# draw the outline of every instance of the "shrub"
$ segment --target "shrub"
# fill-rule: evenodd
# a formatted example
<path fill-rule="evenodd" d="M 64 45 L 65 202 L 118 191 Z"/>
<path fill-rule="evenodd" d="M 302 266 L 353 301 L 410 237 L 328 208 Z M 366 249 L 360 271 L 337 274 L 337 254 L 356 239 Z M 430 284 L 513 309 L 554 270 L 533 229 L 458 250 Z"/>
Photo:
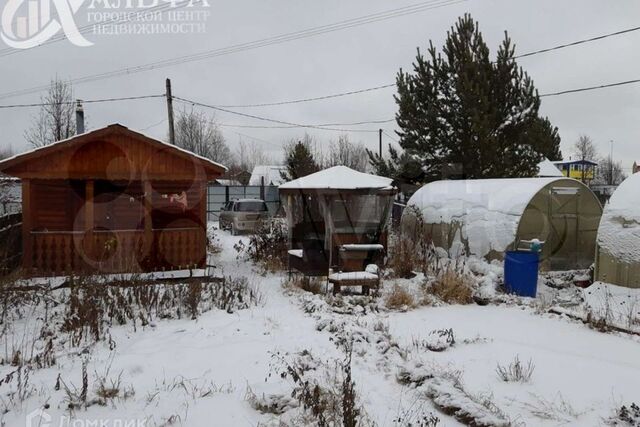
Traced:
<path fill-rule="evenodd" d="M 385 304 L 387 308 L 392 309 L 402 309 L 407 307 L 411 307 L 414 305 L 414 301 L 413 296 L 404 289 L 404 288 L 397 284 L 394 284 L 392 291 L 386 295 L 385 300 Z"/>
<path fill-rule="evenodd" d="M 530 381 L 535 368 L 535 367 L 530 359 L 526 365 L 520 361 L 518 356 L 516 356 L 513 362 L 510 363 L 509 366 L 503 366 L 498 363 L 497 366 L 496 371 L 500 379 L 505 382 L 518 382 L 525 383 Z"/>
<path fill-rule="evenodd" d="M 302 275 L 294 275 L 288 281 L 284 282 L 284 288 L 294 288 L 301 289 L 307 292 L 314 294 L 325 294 L 324 280 L 320 278 L 316 277 L 310 277 Z"/>
<path fill-rule="evenodd" d="M 358 398 L 351 372 L 352 351 L 350 347 L 345 347 L 346 356 L 343 361 L 335 360 L 335 366 L 323 363 L 306 350 L 299 353 L 294 360 L 289 360 L 275 353 L 274 357 L 276 374 L 283 379 L 288 379 L 293 382 L 294 388 L 290 395 L 302 409 L 309 419 L 299 424 L 327 427 L 337 425 L 348 427 L 363 426 L 367 424 L 367 417 L 358 402 Z M 285 410 L 295 406 L 287 401 L 287 408 L 274 407 L 268 404 L 266 409 L 261 403 L 257 404 L 264 410 Z"/>
<path fill-rule="evenodd" d="M 239 256 L 244 256 L 263 267 L 267 271 L 273 272 L 285 269 L 287 264 L 288 235 L 287 226 L 284 221 L 276 219 L 277 220 L 264 221 L 260 223 L 249 237 L 249 241 L 246 245 L 241 241 L 234 246 Z"/>
<path fill-rule="evenodd" d="M 469 276 L 452 267 L 447 267 L 438 275 L 433 283 L 425 289 L 427 293 L 435 296 L 447 303 L 468 304 L 473 301 L 473 290 L 471 284 L 471 280 Z"/>

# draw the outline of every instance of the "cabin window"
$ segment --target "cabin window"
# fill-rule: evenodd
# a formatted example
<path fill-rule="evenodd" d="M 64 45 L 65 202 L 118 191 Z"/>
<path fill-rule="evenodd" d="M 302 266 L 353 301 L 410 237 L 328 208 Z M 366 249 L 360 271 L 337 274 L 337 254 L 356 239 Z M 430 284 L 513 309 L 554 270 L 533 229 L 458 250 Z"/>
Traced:
<path fill-rule="evenodd" d="M 154 229 L 172 229 L 201 227 L 203 223 L 201 212 L 201 198 L 204 193 L 203 184 L 195 182 L 152 182 L 152 221 Z"/>

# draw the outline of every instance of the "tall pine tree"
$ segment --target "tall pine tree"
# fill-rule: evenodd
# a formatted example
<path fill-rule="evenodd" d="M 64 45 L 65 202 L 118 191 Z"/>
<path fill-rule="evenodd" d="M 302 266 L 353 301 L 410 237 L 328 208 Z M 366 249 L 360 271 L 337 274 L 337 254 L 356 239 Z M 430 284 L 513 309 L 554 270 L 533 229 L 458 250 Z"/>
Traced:
<path fill-rule="evenodd" d="M 319 167 L 314 158 L 311 148 L 311 138 L 305 135 L 305 140 L 289 144 L 285 149 L 285 161 L 286 171 L 281 173 L 283 179 L 289 181 L 317 172 Z"/>
<path fill-rule="evenodd" d="M 411 73 L 400 70 L 397 76 L 397 93 L 395 97 L 398 108 L 396 120 L 399 127 L 400 145 L 405 152 L 401 155 L 395 154 L 389 162 L 370 154 L 371 160 L 376 169 L 395 167 L 396 179 L 403 175 L 412 175 L 409 179 L 418 184 L 440 179 L 443 165 L 456 164 L 461 166 L 462 175 L 467 178 L 535 176 L 537 163 L 546 156 L 556 160 L 560 155 L 558 130 L 538 115 L 540 99 L 531 79 L 514 61 L 514 49 L 507 34 L 498 50 L 496 61 L 491 61 L 489 50 L 476 23 L 470 15 L 464 15 L 450 31 L 441 54 L 431 43 L 426 58 L 419 50 Z"/>

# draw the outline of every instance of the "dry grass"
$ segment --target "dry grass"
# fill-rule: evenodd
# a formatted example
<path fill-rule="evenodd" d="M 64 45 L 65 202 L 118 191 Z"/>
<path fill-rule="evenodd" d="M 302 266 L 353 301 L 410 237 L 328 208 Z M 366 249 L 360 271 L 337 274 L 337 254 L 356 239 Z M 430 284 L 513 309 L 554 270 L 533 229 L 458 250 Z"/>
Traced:
<path fill-rule="evenodd" d="M 412 239 L 402 238 L 404 236 L 399 236 L 394 240 L 394 244 L 389 252 L 388 267 L 393 270 L 395 277 L 402 278 L 409 278 L 413 277 L 416 271 L 420 271 L 422 269 L 418 254 L 417 245 Z"/>
<path fill-rule="evenodd" d="M 471 279 L 467 274 L 460 272 L 450 267 L 443 270 L 432 284 L 425 289 L 426 293 L 437 297 L 441 300 L 447 303 L 460 304 L 469 304 L 473 302 L 473 292 Z"/>
<path fill-rule="evenodd" d="M 326 292 L 325 285 L 324 287 L 325 282 L 323 279 L 316 277 L 309 277 L 302 275 L 294 275 L 288 280 L 283 283 L 283 288 L 294 289 L 300 289 L 313 294 L 323 294 Z"/>
<path fill-rule="evenodd" d="M 392 309 L 402 309 L 414 306 L 414 300 L 413 296 L 404 289 L 404 288 L 397 284 L 394 284 L 392 291 L 386 295 L 385 300 L 385 304 L 387 308 Z"/>
<path fill-rule="evenodd" d="M 507 366 L 497 365 L 496 372 L 500 379 L 505 382 L 515 382 L 526 383 L 530 381 L 535 369 L 535 366 L 531 359 L 525 364 L 520 361 L 517 355 L 514 360 Z"/>

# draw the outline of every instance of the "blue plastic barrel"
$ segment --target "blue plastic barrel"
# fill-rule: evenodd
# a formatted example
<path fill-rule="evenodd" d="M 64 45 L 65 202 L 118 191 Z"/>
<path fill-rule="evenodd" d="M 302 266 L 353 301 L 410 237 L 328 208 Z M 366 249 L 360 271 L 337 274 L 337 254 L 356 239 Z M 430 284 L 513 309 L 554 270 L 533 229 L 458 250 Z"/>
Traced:
<path fill-rule="evenodd" d="M 521 296 L 532 297 L 536 297 L 538 276 L 539 260 L 539 254 L 535 252 L 515 251 L 507 251 L 504 263 L 504 274 L 505 288 L 507 293 L 514 294 Z"/>

